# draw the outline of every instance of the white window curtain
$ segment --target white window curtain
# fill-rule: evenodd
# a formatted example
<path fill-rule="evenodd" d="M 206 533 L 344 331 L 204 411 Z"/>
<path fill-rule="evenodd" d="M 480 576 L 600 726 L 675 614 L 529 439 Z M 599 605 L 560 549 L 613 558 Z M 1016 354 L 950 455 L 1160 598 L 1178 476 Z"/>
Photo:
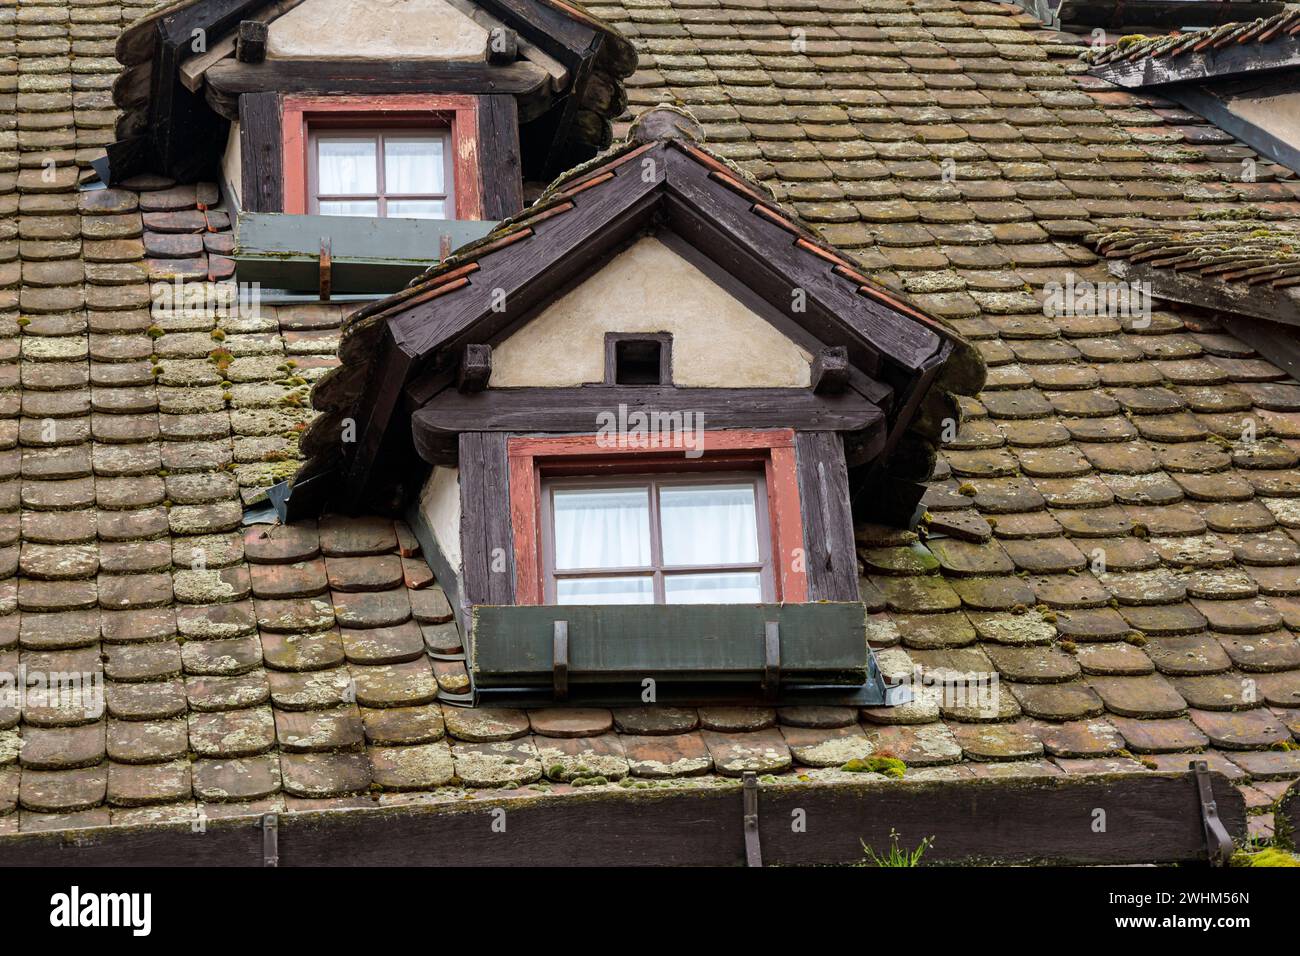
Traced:
<path fill-rule="evenodd" d="M 377 144 L 374 137 L 354 138 L 331 137 L 318 140 L 318 194 L 323 195 L 363 195 L 376 193 L 378 188 L 377 169 Z"/>
<path fill-rule="evenodd" d="M 385 137 L 385 192 L 390 195 L 433 194 L 444 194 L 444 141 L 442 137 L 399 137 L 390 135 Z"/>
<path fill-rule="evenodd" d="M 666 566 L 698 565 L 753 564 L 759 561 L 756 509 L 753 484 L 670 485 L 661 487 L 659 500 L 663 542 L 663 559 Z"/>
<path fill-rule="evenodd" d="M 555 569 L 562 570 L 582 568 L 589 569 L 649 566 L 651 559 L 648 487 L 610 489 L 555 489 L 554 494 Z"/>

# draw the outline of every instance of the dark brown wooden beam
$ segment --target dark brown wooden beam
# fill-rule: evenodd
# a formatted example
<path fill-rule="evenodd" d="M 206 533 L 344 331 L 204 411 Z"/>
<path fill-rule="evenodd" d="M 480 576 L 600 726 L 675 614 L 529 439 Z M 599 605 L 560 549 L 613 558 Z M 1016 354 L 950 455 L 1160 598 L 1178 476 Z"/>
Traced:
<path fill-rule="evenodd" d="M 240 168 L 240 183 L 230 184 L 239 191 L 241 210 L 245 212 L 281 212 L 283 208 L 283 150 L 281 128 L 280 97 L 274 93 L 250 93 L 239 96 L 240 140 L 241 161 Z"/>
<path fill-rule="evenodd" d="M 811 384 L 814 392 L 821 394 L 837 394 L 843 392 L 849 385 L 849 362 L 846 346 L 829 346 L 820 350 L 815 357 L 811 369 Z"/>
<path fill-rule="evenodd" d="M 521 317 L 539 301 L 588 266 L 605 261 L 611 237 L 620 238 L 646 221 L 663 178 L 664 164 L 659 162 L 657 178 L 642 180 L 639 168 L 620 168 L 613 180 L 583 194 L 583 203 L 536 224 L 534 234 L 509 250 L 484 258 L 468 289 L 445 298 L 415 306 L 390 320 L 389 327 L 401 350 L 425 360 L 440 348 L 455 344 L 455 337 L 471 328 L 477 342 L 486 340 Z M 504 311 L 493 312 L 495 289 L 505 290 Z"/>
<path fill-rule="evenodd" d="M 468 344 L 464 348 L 457 378 L 457 389 L 463 393 L 479 392 L 487 387 L 492 372 L 492 346 L 485 344 Z"/>
<path fill-rule="evenodd" d="M 634 412 L 678 416 L 676 427 L 688 427 L 693 433 L 697 420 L 706 431 L 712 429 L 781 427 L 821 431 L 865 431 L 885 427 L 882 411 L 852 390 L 837 396 L 817 395 L 808 389 L 772 388 L 679 388 L 668 386 L 592 386 L 571 388 L 522 388 L 492 389 L 470 394 L 446 389 L 412 415 L 412 427 L 417 449 L 441 436 L 472 431 L 570 433 L 598 433 L 604 425 L 620 428 Z"/>
<path fill-rule="evenodd" d="M 505 433 L 467 432 L 459 437 L 459 483 L 461 498 L 461 539 L 463 594 L 466 604 L 512 605 L 515 600 L 514 542 L 509 504 L 508 468 Z"/>
<path fill-rule="evenodd" d="M 255 64 L 224 59 L 210 67 L 206 74 L 207 83 L 215 90 L 228 95 L 272 91 L 284 93 L 426 93 L 431 90 L 446 93 L 512 94 L 518 98 L 521 117 L 530 118 L 545 109 L 551 100 L 549 75 L 542 68 L 524 60 L 498 66 L 473 61 L 430 64 L 423 61 L 401 60 L 375 61 L 325 60 L 267 60 Z"/>
<path fill-rule="evenodd" d="M 518 36 L 515 30 L 505 27 L 494 27 L 489 32 L 486 45 L 486 57 L 489 64 L 500 65 L 513 62 L 518 56 Z"/>
<path fill-rule="evenodd" d="M 810 432 L 796 432 L 795 442 L 806 564 L 810 601 L 853 601 L 858 597 L 857 560 L 848 480 L 843 440 L 834 432 Z"/>
<path fill-rule="evenodd" d="M 478 98 L 478 151 L 481 173 L 482 210 L 485 220 L 503 220 L 517 215 L 523 210 L 522 173 L 519 133 L 518 108 L 514 97 L 507 95 L 489 95 Z"/>
<path fill-rule="evenodd" d="M 1123 864 L 1194 862 L 1205 860 L 1204 836 L 1194 778 L 1189 773 L 1140 773 L 945 780 L 759 785 L 758 826 L 764 864 L 796 865 L 862 863 L 865 845 L 879 852 L 889 849 L 891 829 L 908 850 L 930 836 L 935 838 L 922 863 Z M 437 848 L 439 866 L 588 866 L 745 865 L 742 792 L 740 786 L 673 791 L 586 787 L 581 794 L 541 794 L 529 799 L 492 798 L 369 809 L 299 811 L 277 815 L 279 866 L 429 865 L 431 847 Z M 196 835 L 190 821 L 33 832 L 0 837 L 0 866 L 264 866 L 262 814 L 207 820 L 204 832 Z M 1231 837 L 1246 839 L 1245 799 L 1222 774 L 1209 775 L 1219 814 Z M 503 839 L 493 823 L 507 814 L 509 839 Z M 790 826 L 799 809 L 807 827 Z M 1098 808 L 1105 811 L 1105 828 L 1097 828 Z"/>
<path fill-rule="evenodd" d="M 240 23 L 236 48 L 236 58 L 238 62 L 246 64 L 255 64 L 265 61 L 269 29 L 266 23 L 255 20 L 245 20 Z"/>

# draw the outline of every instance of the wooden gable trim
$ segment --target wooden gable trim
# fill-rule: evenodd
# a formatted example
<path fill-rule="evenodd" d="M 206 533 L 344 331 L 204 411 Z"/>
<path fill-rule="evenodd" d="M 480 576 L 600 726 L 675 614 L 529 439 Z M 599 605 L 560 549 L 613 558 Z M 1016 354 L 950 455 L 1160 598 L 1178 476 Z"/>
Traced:
<path fill-rule="evenodd" d="M 671 168 L 666 189 L 679 202 L 670 204 L 673 224 L 678 231 L 698 234 L 701 218 L 714 226 L 713 232 L 725 245 L 707 241 L 699 246 L 722 266 L 740 270 L 771 303 L 798 321 L 815 322 L 814 335 L 831 342 L 847 330 L 861 343 L 853 355 L 855 363 L 874 376 L 887 364 L 914 370 L 938 349 L 940 338 L 932 329 L 910 322 L 900 322 L 894 310 L 857 295 L 856 290 L 833 274 L 825 262 L 799 249 L 791 229 L 752 212 L 761 207 L 728 190 L 710 188 L 707 168 L 675 149 L 666 158 Z M 803 313 L 793 310 L 792 288 L 802 289 Z"/>
<path fill-rule="evenodd" d="M 639 169 L 618 166 L 616 176 L 597 190 L 588 191 L 572 203 L 568 211 L 545 220 L 532 216 L 521 223 L 534 231 L 527 241 L 516 245 L 507 255 L 493 256 L 481 262 L 481 269 L 472 282 L 472 294 L 458 297 L 455 308 L 428 309 L 417 306 L 393 318 L 389 326 L 397 342 L 409 355 L 425 357 L 443 346 L 456 346 L 456 337 L 472 329 L 476 340 L 486 341 L 523 314 L 548 291 L 558 287 L 583 268 L 603 257 L 610 243 L 630 233 L 629 226 L 642 223 L 666 174 L 661 162 L 654 177 L 642 178 Z M 503 290 L 505 306 L 502 311 L 493 311 L 494 290 Z M 481 332 L 476 324 L 481 321 L 490 328 Z"/>
<path fill-rule="evenodd" d="M 1251 75 L 1257 77 L 1259 73 L 1300 67 L 1300 42 L 1288 38 L 1271 44 L 1253 43 L 1230 44 L 1224 47 L 1195 48 L 1190 52 L 1177 56 L 1147 56 L 1131 61 L 1115 61 L 1093 66 L 1089 71 L 1093 75 L 1128 89 Z"/>
<path fill-rule="evenodd" d="M 355 501 L 364 500 L 374 465 L 373 459 L 397 405 L 397 397 L 417 369 L 424 375 L 431 371 L 433 353 L 442 346 L 453 355 L 473 337 L 475 341 L 490 341 L 495 333 L 590 265 L 601 249 L 626 239 L 644 224 L 662 180 L 663 166 L 658 164 L 659 178 L 648 181 L 624 169 L 604 190 L 593 191 L 569 212 L 540 224 L 537 216 L 524 221 L 533 234 L 510 255 L 475 260 L 480 264 L 467 289 L 439 302 L 418 302 L 385 321 L 381 357 L 374 362 L 371 381 L 380 382 L 345 480 L 345 498 Z M 505 309 L 499 313 L 492 310 L 496 289 L 504 290 Z"/>
<path fill-rule="evenodd" d="M 307 134 L 309 125 L 314 118 L 353 114 L 377 119 L 426 117 L 448 121 L 451 127 L 455 186 L 455 214 L 449 218 L 465 220 L 483 219 L 483 191 L 479 161 L 479 97 L 469 96 L 411 94 L 405 95 L 283 96 L 281 108 L 284 213 L 305 215 L 307 207 Z"/>
<path fill-rule="evenodd" d="M 1227 281 L 1211 276 L 1122 259 L 1113 259 L 1107 264 L 1110 273 L 1122 279 L 1148 282 L 1155 297 L 1268 321 L 1295 329 L 1300 328 L 1300 304 L 1283 290 L 1274 288 L 1268 283 L 1251 284 L 1238 281 Z"/>
<path fill-rule="evenodd" d="M 704 455 L 699 459 L 683 459 L 681 449 L 651 450 L 631 443 L 624 445 L 604 441 L 595 434 L 548 437 L 511 437 L 506 442 L 509 477 L 510 519 L 513 529 L 516 605 L 541 605 L 544 601 L 540 491 L 542 475 L 551 467 L 567 464 L 569 474 L 600 474 L 602 470 L 616 469 L 620 472 L 671 466 L 685 470 L 748 463 L 762 466 L 767 487 L 771 545 L 779 602 L 802 603 L 809 600 L 808 579 L 803 560 L 804 533 L 795 452 L 795 433 L 789 429 L 706 431 Z"/>

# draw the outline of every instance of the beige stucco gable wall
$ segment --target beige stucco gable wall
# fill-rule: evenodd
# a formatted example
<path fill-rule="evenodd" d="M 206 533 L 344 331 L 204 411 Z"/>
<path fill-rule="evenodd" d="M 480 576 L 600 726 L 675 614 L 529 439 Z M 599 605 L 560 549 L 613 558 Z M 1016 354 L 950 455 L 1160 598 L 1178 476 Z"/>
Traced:
<path fill-rule="evenodd" d="M 488 31 L 444 0 L 308 0 L 269 24 L 267 56 L 273 59 L 329 58 L 342 59 L 367 59 L 484 60 Z"/>
<path fill-rule="evenodd" d="M 516 333 L 494 347 L 490 387 L 571 386 L 604 381 L 605 332 L 671 332 L 673 384 L 685 387 L 808 387 L 811 355 L 711 280 L 706 274 L 654 237 L 644 237 L 618 255 L 584 283 L 559 299 Z"/>
<path fill-rule="evenodd" d="M 461 507 L 458 468 L 452 467 L 434 466 L 419 496 L 418 508 L 423 519 L 453 571 L 459 574 L 462 563 L 460 532 Z"/>

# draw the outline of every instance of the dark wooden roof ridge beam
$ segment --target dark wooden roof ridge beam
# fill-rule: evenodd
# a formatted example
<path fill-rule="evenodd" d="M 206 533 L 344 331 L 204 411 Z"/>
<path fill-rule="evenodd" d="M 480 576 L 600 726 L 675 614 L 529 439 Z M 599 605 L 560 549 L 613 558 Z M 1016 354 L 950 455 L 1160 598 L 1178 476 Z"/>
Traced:
<path fill-rule="evenodd" d="M 1213 278 L 1203 278 L 1198 274 L 1153 267 L 1123 259 L 1114 259 L 1107 264 L 1112 275 L 1131 281 L 1149 281 L 1154 297 L 1253 318 L 1293 328 L 1300 328 L 1300 303 L 1284 292 L 1263 284 L 1224 281 Z"/>
<path fill-rule="evenodd" d="M 1091 74 L 1128 89 L 1225 78 L 1300 67 L 1300 40 L 1289 36 L 1266 43 L 1244 43 L 1191 51 L 1178 56 L 1146 56 L 1133 60 L 1115 60 L 1092 65 L 1089 70 Z"/>

